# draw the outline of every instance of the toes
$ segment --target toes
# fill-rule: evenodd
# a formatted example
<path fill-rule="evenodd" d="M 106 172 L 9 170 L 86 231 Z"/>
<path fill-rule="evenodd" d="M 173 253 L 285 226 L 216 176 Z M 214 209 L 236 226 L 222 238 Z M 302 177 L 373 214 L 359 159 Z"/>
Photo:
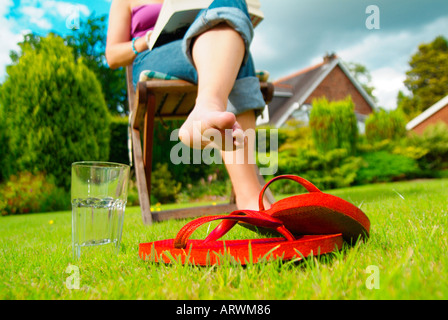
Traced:
<path fill-rule="evenodd" d="M 236 127 L 234 126 L 232 134 L 233 142 L 234 146 L 238 149 L 244 147 L 245 142 L 247 141 L 247 137 L 244 134 L 244 132 L 240 126 Z"/>
<path fill-rule="evenodd" d="M 236 122 L 236 118 L 234 114 L 229 112 L 211 112 L 207 117 L 207 119 L 205 119 L 207 123 L 207 127 L 215 128 L 219 130 L 232 129 Z"/>
<path fill-rule="evenodd" d="M 201 120 L 197 120 L 188 119 L 179 130 L 179 139 L 185 144 L 190 147 L 203 149 L 206 147 L 216 148 L 225 151 L 235 151 L 236 149 L 243 148 L 245 143 L 247 142 L 247 137 L 245 137 L 243 129 L 237 121 L 235 115 L 229 112 L 211 112 L 202 116 Z"/>

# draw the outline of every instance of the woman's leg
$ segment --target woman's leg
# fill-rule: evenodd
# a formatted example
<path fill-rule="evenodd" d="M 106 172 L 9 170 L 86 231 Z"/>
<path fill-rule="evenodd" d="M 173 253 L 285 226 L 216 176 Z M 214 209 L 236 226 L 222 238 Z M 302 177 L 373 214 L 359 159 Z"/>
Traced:
<path fill-rule="evenodd" d="M 195 127 L 195 123 L 201 123 L 199 138 L 208 129 L 218 129 L 221 133 L 221 137 L 225 137 L 224 130 L 229 129 L 234 135 L 240 135 L 244 130 L 255 129 L 255 114 L 254 110 L 242 112 L 226 112 L 229 94 L 236 106 L 249 108 L 254 107 L 259 108 L 265 106 L 259 91 L 259 85 L 254 73 L 252 61 L 247 51 L 251 38 L 251 24 L 246 10 L 242 10 L 242 19 L 240 14 L 238 19 L 234 17 L 231 23 L 232 27 L 226 23 L 221 23 L 194 38 L 192 46 L 186 45 L 185 49 L 191 48 L 191 59 L 197 72 L 198 94 L 195 107 L 180 130 L 179 135 L 182 142 L 193 147 L 198 144 L 193 141 Z M 253 148 L 255 141 L 247 141 L 243 145 L 244 160 L 239 159 L 242 150 L 232 151 L 226 150 L 221 152 L 235 192 L 238 209 L 258 209 L 258 197 L 262 187 L 258 179 Z M 241 21 L 239 31 L 235 30 L 236 21 Z M 238 86 L 234 86 L 237 78 L 242 79 Z M 270 208 L 270 203 L 265 199 L 265 208 Z M 245 3 L 241 2 L 241 9 L 245 9 Z M 221 141 L 221 147 L 226 146 L 225 141 Z M 253 134 L 249 139 L 256 139 Z M 218 6 L 219 0 L 213 3 Z"/>
<path fill-rule="evenodd" d="M 195 135 L 202 140 L 202 135 L 206 129 L 218 129 L 221 133 L 221 137 L 225 138 L 224 130 L 228 129 L 245 131 L 249 129 L 255 130 L 255 112 L 251 110 L 238 115 L 226 111 L 229 96 L 241 67 L 245 52 L 245 46 L 242 37 L 234 29 L 223 23 L 199 36 L 193 44 L 192 55 L 198 75 L 198 95 L 194 109 L 182 127 L 179 133 L 180 140 L 191 147 L 197 142 L 193 141 L 193 130 L 197 130 L 194 124 L 201 123 L 200 134 Z M 238 209 L 247 209 L 258 210 L 258 197 L 262 187 L 258 179 L 253 148 L 255 142 L 246 140 L 244 144 L 244 151 L 240 149 L 236 151 L 223 149 L 222 156 L 235 191 L 237 205 Z M 270 203 L 265 199 L 265 208 L 270 208 Z M 221 147 L 226 146 L 225 141 L 221 141 Z M 244 159 L 239 159 L 242 151 Z M 247 138 L 255 139 L 254 135 Z M 227 135 L 227 139 L 232 138 Z"/>
<path fill-rule="evenodd" d="M 258 210 L 258 199 L 262 186 L 258 179 L 257 169 L 255 161 L 254 147 L 255 143 L 255 134 L 247 136 L 249 140 L 244 144 L 244 162 L 241 156 L 242 150 L 232 151 L 223 151 L 222 156 L 232 183 L 236 197 L 236 202 L 238 209 Z M 255 120 L 256 120 L 254 111 L 247 111 L 247 112 L 240 114 L 236 117 L 237 121 L 245 132 L 250 129 L 255 133 Z M 265 209 L 268 209 L 271 205 L 265 196 L 264 201 Z"/>
<path fill-rule="evenodd" d="M 242 64 L 245 53 L 245 45 L 241 35 L 225 23 L 221 23 L 197 37 L 192 46 L 192 57 L 198 76 L 198 94 L 195 107 L 179 130 L 179 137 L 182 142 L 191 147 L 201 145 L 201 148 L 205 148 L 208 138 L 203 136 L 205 131 L 209 129 L 214 129 L 218 130 L 223 140 L 218 144 L 223 150 L 225 146 L 226 129 L 229 134 L 226 139 L 233 139 L 232 134 L 236 130 L 241 129 L 234 114 L 226 111 L 228 99 Z M 201 139 L 197 142 L 193 139 Z"/>

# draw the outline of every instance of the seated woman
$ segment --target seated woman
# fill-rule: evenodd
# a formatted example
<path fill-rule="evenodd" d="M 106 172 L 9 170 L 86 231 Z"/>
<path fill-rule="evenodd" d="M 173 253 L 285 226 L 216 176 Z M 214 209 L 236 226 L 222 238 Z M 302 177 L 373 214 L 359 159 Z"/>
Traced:
<path fill-rule="evenodd" d="M 134 87 L 141 71 L 146 70 L 161 72 L 198 84 L 198 92 L 195 107 L 179 130 L 179 138 L 185 144 L 191 147 L 197 145 L 193 138 L 201 140 L 207 129 L 219 130 L 223 139 L 230 132 L 235 141 L 240 141 L 244 131 L 255 128 L 255 111 L 263 109 L 265 105 L 259 86 L 249 49 L 253 36 L 253 29 L 245 0 L 214 0 L 208 9 L 203 9 L 188 30 L 183 39 L 170 42 L 148 51 L 148 41 L 164 1 L 150 0 L 113 0 L 110 11 L 106 51 L 106 59 L 112 69 L 133 64 Z M 223 158 L 235 191 L 237 207 L 241 209 L 258 209 L 258 195 L 261 189 L 253 159 L 253 150 L 248 150 L 249 143 L 242 143 L 245 150 L 244 162 L 236 161 L 235 149 L 222 151 Z M 219 146 L 226 146 L 224 139 Z M 199 134 L 194 134 L 194 130 L 199 130 Z M 267 208 L 271 205 L 265 200 Z"/>

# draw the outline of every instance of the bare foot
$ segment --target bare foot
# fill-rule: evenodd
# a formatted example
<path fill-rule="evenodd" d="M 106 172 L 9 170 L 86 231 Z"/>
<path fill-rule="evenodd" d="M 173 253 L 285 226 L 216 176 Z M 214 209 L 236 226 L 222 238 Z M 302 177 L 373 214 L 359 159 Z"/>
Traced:
<path fill-rule="evenodd" d="M 224 111 L 218 107 L 210 105 L 203 107 L 197 104 L 184 123 L 179 130 L 179 139 L 186 145 L 192 148 L 199 149 L 203 149 L 206 147 L 211 147 L 223 150 L 234 150 L 243 144 L 243 131 L 241 127 L 238 123 L 234 114 L 230 112 Z"/>

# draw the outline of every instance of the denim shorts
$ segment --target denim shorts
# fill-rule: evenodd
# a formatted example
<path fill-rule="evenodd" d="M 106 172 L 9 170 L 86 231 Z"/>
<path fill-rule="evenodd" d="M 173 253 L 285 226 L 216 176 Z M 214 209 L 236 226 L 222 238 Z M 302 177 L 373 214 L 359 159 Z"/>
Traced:
<path fill-rule="evenodd" d="M 155 71 L 167 74 L 197 84 L 197 72 L 193 65 L 191 54 L 191 43 L 194 38 L 212 28 L 220 23 L 225 22 L 239 33 L 242 37 L 244 41 L 246 49 L 244 59 L 233 87 L 229 95 L 229 102 L 226 110 L 237 115 L 245 112 L 249 110 L 257 110 L 258 114 L 265 106 L 265 102 L 261 93 L 259 81 L 255 74 L 255 67 L 249 50 L 250 44 L 253 38 L 253 27 L 247 9 L 245 0 L 214 0 L 210 6 L 206 9 L 201 10 L 183 38 L 163 45 L 155 48 L 151 51 L 147 50 L 138 54 L 133 63 L 133 73 L 134 87 L 136 86 L 140 73 L 145 70 Z"/>

